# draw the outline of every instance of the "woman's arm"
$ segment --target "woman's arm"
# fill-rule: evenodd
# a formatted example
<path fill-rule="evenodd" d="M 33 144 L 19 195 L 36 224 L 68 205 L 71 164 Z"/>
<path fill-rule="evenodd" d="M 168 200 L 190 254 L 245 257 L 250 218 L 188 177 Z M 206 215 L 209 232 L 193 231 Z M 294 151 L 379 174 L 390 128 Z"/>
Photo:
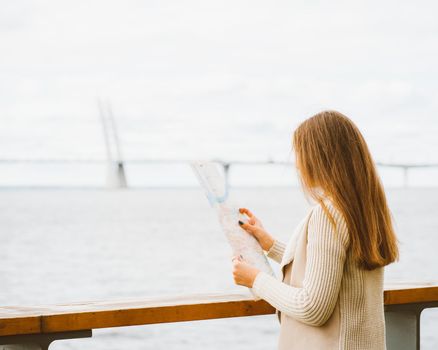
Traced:
<path fill-rule="evenodd" d="M 266 255 L 278 263 L 281 263 L 282 258 L 284 254 L 286 246 L 286 244 L 281 241 L 274 239 L 274 241 L 272 245 L 269 250 L 268 250 Z"/>
<path fill-rule="evenodd" d="M 305 274 L 302 287 L 294 287 L 279 280 L 263 271 L 258 273 L 253 283 L 252 290 L 260 297 L 264 299 L 281 312 L 304 323 L 315 326 L 321 326 L 328 320 L 332 313 L 338 297 L 349 239 L 347 227 L 340 214 L 332 205 L 328 204 L 328 209 L 333 216 L 338 227 L 336 232 L 321 206 L 316 207 L 309 220 L 306 265 Z"/>

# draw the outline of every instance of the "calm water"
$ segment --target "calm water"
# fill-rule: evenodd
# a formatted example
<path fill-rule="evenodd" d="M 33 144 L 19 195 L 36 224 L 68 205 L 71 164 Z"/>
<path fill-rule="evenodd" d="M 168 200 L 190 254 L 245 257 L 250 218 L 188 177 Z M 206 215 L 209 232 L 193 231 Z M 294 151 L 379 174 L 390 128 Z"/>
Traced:
<path fill-rule="evenodd" d="M 102 299 L 117 299 L 205 292 L 232 291 L 247 292 L 246 288 L 234 284 L 231 272 L 230 251 L 214 215 L 200 189 L 156 189 L 113 191 L 91 190 L 5 190 L 1 192 L 0 210 L 1 258 L 0 271 L 1 281 L 0 305 L 27 305 Z M 275 349 L 279 329 L 276 315 L 263 316 L 96 330 L 92 339 L 55 342 L 53 349 L 224 349 Z M 387 192 L 401 243 L 401 261 L 386 268 L 386 281 L 423 281 L 438 280 L 438 258 L 436 251 L 438 240 L 438 189 L 392 189 Z M 286 241 L 309 206 L 298 188 L 253 188 L 247 189 L 232 189 L 231 197 L 253 210 L 272 234 Z M 424 311 L 422 329 L 422 349 L 438 349 L 438 311 Z"/>

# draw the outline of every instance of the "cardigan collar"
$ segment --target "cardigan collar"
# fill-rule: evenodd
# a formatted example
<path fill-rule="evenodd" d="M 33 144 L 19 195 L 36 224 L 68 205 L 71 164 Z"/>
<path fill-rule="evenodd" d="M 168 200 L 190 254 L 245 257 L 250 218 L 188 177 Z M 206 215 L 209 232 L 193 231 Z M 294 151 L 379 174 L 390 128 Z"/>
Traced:
<path fill-rule="evenodd" d="M 296 245 L 298 241 L 299 237 L 307 231 L 308 223 L 313 210 L 317 206 L 313 206 L 309 211 L 303 219 L 296 227 L 294 232 L 292 236 L 289 240 L 286 246 L 280 265 L 281 279 L 283 278 L 283 267 L 292 261 L 294 257 L 295 253 Z"/>

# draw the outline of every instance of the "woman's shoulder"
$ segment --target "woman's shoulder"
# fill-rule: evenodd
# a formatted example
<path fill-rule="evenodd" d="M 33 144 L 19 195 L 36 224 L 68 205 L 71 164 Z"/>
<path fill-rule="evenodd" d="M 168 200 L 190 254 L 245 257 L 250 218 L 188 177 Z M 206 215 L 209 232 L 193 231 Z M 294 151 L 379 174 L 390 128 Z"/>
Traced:
<path fill-rule="evenodd" d="M 313 206 L 311 215 L 309 223 L 313 223 L 318 225 L 320 227 L 325 227 L 327 231 L 337 232 L 347 245 L 349 240 L 348 227 L 345 218 L 343 214 L 335 204 L 329 199 L 325 198 L 322 203 L 318 203 Z"/>
<path fill-rule="evenodd" d="M 332 216 L 335 221 L 341 223 L 345 223 L 345 219 L 343 214 L 340 210 L 334 203 L 331 199 L 327 198 L 324 198 L 323 202 L 315 204 L 312 209 L 312 213 L 318 216 L 323 216 L 323 215 L 327 216 L 327 213 Z"/>

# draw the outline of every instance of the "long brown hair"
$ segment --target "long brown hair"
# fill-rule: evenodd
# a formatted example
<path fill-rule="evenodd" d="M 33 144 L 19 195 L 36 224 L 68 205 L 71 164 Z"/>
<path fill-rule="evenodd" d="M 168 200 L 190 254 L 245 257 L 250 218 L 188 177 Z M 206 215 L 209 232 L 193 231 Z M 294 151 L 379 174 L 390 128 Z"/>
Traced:
<path fill-rule="evenodd" d="M 336 208 L 342 213 L 349 231 L 350 241 L 353 257 L 360 267 L 369 270 L 384 266 L 399 259 L 398 244 L 385 194 L 374 163 L 365 140 L 356 125 L 346 116 L 336 111 L 323 111 L 306 120 L 298 126 L 293 135 L 293 147 L 295 151 L 297 166 L 303 187 L 316 201 L 320 203 L 334 225 L 334 220 L 324 204 L 324 197 L 328 197 Z"/>

